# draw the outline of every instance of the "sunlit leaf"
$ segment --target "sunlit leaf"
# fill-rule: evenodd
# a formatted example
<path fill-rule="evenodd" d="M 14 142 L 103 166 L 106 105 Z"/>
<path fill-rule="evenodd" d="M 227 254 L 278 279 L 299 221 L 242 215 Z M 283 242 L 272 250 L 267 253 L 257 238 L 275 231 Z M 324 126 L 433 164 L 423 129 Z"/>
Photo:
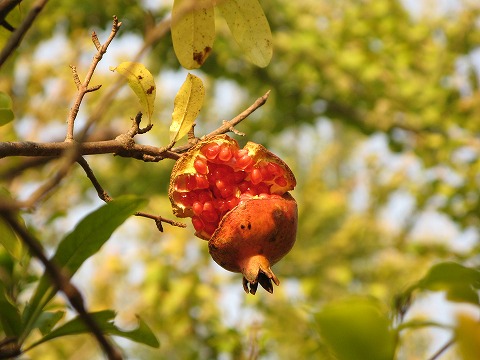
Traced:
<path fill-rule="evenodd" d="M 348 299 L 350 300 L 339 301 L 326 305 L 317 315 L 316 319 L 319 326 L 322 338 L 335 354 L 338 360 L 356 360 L 360 359 L 379 360 L 392 360 L 394 356 L 396 344 L 396 337 L 395 332 L 391 330 L 389 318 L 378 302 L 368 299 Z"/>
<path fill-rule="evenodd" d="M 3 283 L 0 280 L 0 320 L 1 328 L 6 336 L 18 337 L 22 329 L 21 324 L 22 324 L 19 310 L 17 308 L 12 301 L 11 301 L 6 293 L 6 290 Z"/>
<path fill-rule="evenodd" d="M 10 97 L 5 93 L 0 91 L 0 126 L 4 125 L 8 123 L 14 119 L 14 114 L 12 110 L 12 101 Z"/>
<path fill-rule="evenodd" d="M 212 0 L 198 0 L 194 1 L 186 0 L 175 0 L 173 5 L 172 14 L 172 24 L 171 28 L 172 40 L 175 53 L 180 63 L 184 68 L 189 69 L 199 68 L 206 60 L 212 49 L 215 37 L 215 32 L 214 9 Z"/>
<path fill-rule="evenodd" d="M 156 87 L 154 79 L 150 72 L 143 64 L 135 62 L 123 62 L 116 67 L 110 67 L 110 71 L 116 71 L 125 77 L 130 87 L 138 97 L 142 108 L 142 112 L 147 115 L 150 124 L 154 108 L 154 103 L 156 95 Z"/>
<path fill-rule="evenodd" d="M 79 222 L 73 231 L 64 238 L 59 245 L 53 258 L 56 264 L 64 269 L 67 274 L 73 276 L 83 263 L 86 260 L 97 252 L 111 236 L 114 231 L 141 206 L 146 202 L 142 199 L 131 196 L 126 196 L 114 200 L 104 205 L 88 215 Z M 36 320 L 44 307 L 51 299 L 55 294 L 57 290 L 51 283 L 47 274 L 44 274 L 40 280 L 38 285 L 29 305 L 25 310 L 24 321 L 26 324 L 26 331 L 30 331 L 33 327 Z"/>
<path fill-rule="evenodd" d="M 145 322 L 138 317 L 139 324 L 136 329 L 126 331 L 119 328 L 114 324 L 115 312 L 112 310 L 105 310 L 89 314 L 96 322 L 102 331 L 106 334 L 123 337 L 142 344 L 157 348 L 159 346 L 159 342 L 151 330 Z M 85 333 L 89 333 L 91 331 L 80 317 L 75 317 L 75 318 L 52 331 L 30 347 L 32 348 L 50 340 L 60 337 Z"/>
<path fill-rule="evenodd" d="M 176 95 L 174 102 L 174 110 L 172 114 L 172 122 L 170 128 L 170 141 L 177 141 L 187 134 L 194 122 L 203 105 L 205 94 L 205 90 L 201 79 L 194 75 L 188 74 L 185 81 Z"/>
<path fill-rule="evenodd" d="M 220 0 L 217 5 L 226 21 L 236 41 L 244 52 L 248 59 L 254 64 L 260 67 L 266 67 L 270 62 L 273 52 L 273 40 L 272 35 L 268 21 L 258 0 Z"/>
<path fill-rule="evenodd" d="M 473 268 L 469 268 L 457 263 L 451 262 L 445 262 L 434 265 L 422 279 L 407 291 L 411 292 L 416 289 L 436 291 L 445 291 L 448 300 L 456 302 L 466 302 L 479 305 L 479 300 L 478 291 L 480 288 L 480 271 Z"/>
<path fill-rule="evenodd" d="M 457 346 L 459 350 L 459 354 L 462 360 L 476 360 L 479 358 L 480 350 L 480 324 L 477 319 L 474 319 L 467 315 L 462 314 L 457 317 L 457 326 L 455 330 Z"/>

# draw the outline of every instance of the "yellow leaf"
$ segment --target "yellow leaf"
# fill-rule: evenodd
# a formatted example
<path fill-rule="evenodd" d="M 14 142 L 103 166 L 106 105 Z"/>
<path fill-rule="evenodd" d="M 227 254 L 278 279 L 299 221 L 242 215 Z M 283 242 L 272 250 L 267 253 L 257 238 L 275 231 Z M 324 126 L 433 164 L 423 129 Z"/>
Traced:
<path fill-rule="evenodd" d="M 236 41 L 245 53 L 248 59 L 254 64 L 260 67 L 266 67 L 272 58 L 273 48 L 272 36 L 268 21 L 258 0 L 220 0 L 217 5 L 219 9 L 226 21 Z"/>
<path fill-rule="evenodd" d="M 205 94 L 205 90 L 201 79 L 194 75 L 188 74 L 185 81 L 176 95 L 174 102 L 174 110 L 172 114 L 172 123 L 170 127 L 170 141 L 176 142 L 188 133 L 194 122 L 203 104 Z"/>
<path fill-rule="evenodd" d="M 480 350 L 480 324 L 478 320 L 464 314 L 459 314 L 457 320 L 457 326 L 455 330 L 457 345 L 461 359 L 466 360 L 475 360 L 479 358 Z"/>
<path fill-rule="evenodd" d="M 130 87 L 138 97 L 142 108 L 142 112 L 148 116 L 149 124 L 151 123 L 151 118 L 153 113 L 155 97 L 156 97 L 156 85 L 153 76 L 143 64 L 134 62 L 123 62 L 116 67 L 110 67 L 110 71 L 116 71 L 125 77 Z"/>
<path fill-rule="evenodd" d="M 212 49 L 215 36 L 215 32 L 214 9 L 212 0 L 175 0 L 173 6 L 171 31 L 174 50 L 178 60 L 183 67 L 187 69 L 192 69 L 199 68 L 205 61 Z"/>

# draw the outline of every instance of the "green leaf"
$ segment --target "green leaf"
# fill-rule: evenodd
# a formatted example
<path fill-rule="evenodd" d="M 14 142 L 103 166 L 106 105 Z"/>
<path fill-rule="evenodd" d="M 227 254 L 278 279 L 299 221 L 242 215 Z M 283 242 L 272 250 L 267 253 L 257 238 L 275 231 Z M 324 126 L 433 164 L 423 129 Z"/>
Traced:
<path fill-rule="evenodd" d="M 69 276 L 73 276 L 82 264 L 86 260 L 97 252 L 111 236 L 114 231 L 141 206 L 145 203 L 145 200 L 136 197 L 128 196 L 117 199 L 106 204 L 88 215 L 79 222 L 73 231 L 64 238 L 59 245 L 53 259 Z M 53 287 L 47 274 L 44 273 L 29 304 L 25 311 L 24 315 L 25 331 L 29 332 L 40 315 L 44 307 L 51 299 L 55 294 L 57 290 Z"/>
<path fill-rule="evenodd" d="M 320 328 L 320 333 L 322 337 L 335 354 L 338 360 L 356 360 L 360 359 L 379 360 L 392 360 L 394 356 L 396 344 L 396 334 L 391 328 L 389 319 L 386 313 L 379 303 L 370 299 L 351 299 L 340 301 L 326 305 L 315 317 Z"/>
<path fill-rule="evenodd" d="M 113 322 L 116 314 L 113 310 L 105 310 L 92 313 L 89 314 L 96 322 L 104 334 L 113 335 L 123 337 L 142 344 L 157 348 L 159 347 L 159 342 L 151 330 L 145 322 L 138 317 L 139 325 L 136 329 L 127 331 L 119 329 Z M 86 327 L 83 320 L 78 316 L 70 321 L 55 329 L 31 346 L 30 349 L 47 341 L 60 337 L 85 333 L 89 333 L 90 329 Z"/>
<path fill-rule="evenodd" d="M 0 246 L 3 246 L 8 253 L 17 261 L 21 262 L 24 254 L 22 243 L 13 230 L 4 220 L 0 218 Z M 7 201 L 12 199 L 9 192 L 6 188 L 0 187 L 0 203 L 3 199 Z M 23 223 L 23 219 L 18 214 L 16 216 L 18 220 Z"/>
<path fill-rule="evenodd" d="M 0 219 L 0 245 L 4 247 L 7 252 L 14 258 L 19 261 L 21 261 L 23 254 L 22 248 L 23 249 L 21 241 L 18 238 L 15 233 L 11 228 L 4 220 Z"/>
<path fill-rule="evenodd" d="M 170 141 L 175 142 L 185 136 L 191 128 L 203 105 L 205 94 L 205 90 L 201 79 L 196 76 L 189 73 L 185 81 L 176 95 L 174 102 L 174 110 L 172 114 L 172 122 L 170 128 Z"/>
<path fill-rule="evenodd" d="M 480 273 L 477 269 L 469 268 L 454 262 L 445 262 L 434 265 L 424 277 L 409 290 L 411 291 L 416 288 L 434 291 L 446 291 L 446 296 L 448 300 L 456 302 L 466 302 L 479 305 L 479 300 L 478 291 L 480 288 Z"/>
<path fill-rule="evenodd" d="M 245 53 L 250 62 L 260 67 L 266 67 L 270 62 L 273 52 L 273 40 L 272 35 L 268 21 L 258 0 L 220 0 L 217 5 L 221 13 L 225 19 L 236 41 Z"/>
<path fill-rule="evenodd" d="M 457 326 L 455 330 L 455 337 L 459 354 L 463 360 L 476 360 L 479 358 L 480 350 L 480 324 L 477 319 L 474 319 L 467 315 L 460 314 L 457 319 Z"/>
<path fill-rule="evenodd" d="M 142 108 L 142 112 L 148 116 L 149 123 L 150 125 L 154 107 L 154 103 L 156 95 L 156 87 L 154 79 L 150 72 L 143 64 L 135 62 L 123 62 L 116 67 L 110 67 L 110 71 L 116 71 L 125 77 L 130 87 L 138 97 Z"/>
<path fill-rule="evenodd" d="M 192 69 L 199 68 L 205 61 L 212 50 L 215 37 L 215 32 L 214 9 L 212 0 L 197 0 L 193 2 L 189 0 L 175 0 L 172 9 L 172 19 L 171 32 L 173 45 L 176 56 L 182 66 L 187 69 Z"/>
<path fill-rule="evenodd" d="M 12 101 L 10 97 L 5 93 L 0 91 L 0 126 L 2 126 L 10 122 L 14 119 L 14 114 L 12 110 Z"/>
<path fill-rule="evenodd" d="M 3 283 L 0 280 L 0 321 L 1 327 L 6 336 L 18 337 L 22 330 L 20 312 L 14 304 L 9 298 L 6 292 L 6 289 Z"/>
<path fill-rule="evenodd" d="M 42 335 L 46 335 L 50 333 L 55 325 L 62 319 L 66 312 L 62 311 L 48 312 L 46 311 L 41 314 L 38 319 L 34 327 L 39 329 Z"/>

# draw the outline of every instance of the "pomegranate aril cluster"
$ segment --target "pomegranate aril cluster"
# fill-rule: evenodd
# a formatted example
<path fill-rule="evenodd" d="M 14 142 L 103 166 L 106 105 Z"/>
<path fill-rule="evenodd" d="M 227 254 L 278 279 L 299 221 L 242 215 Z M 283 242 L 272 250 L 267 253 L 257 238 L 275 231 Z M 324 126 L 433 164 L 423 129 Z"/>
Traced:
<path fill-rule="evenodd" d="M 194 172 L 181 174 L 176 178 L 173 196 L 174 201 L 191 210 L 193 226 L 199 235 L 208 240 L 216 229 L 223 216 L 235 207 L 243 200 L 257 196 L 261 198 L 266 197 L 280 197 L 284 192 L 272 193 L 272 186 L 276 184 L 275 189 L 286 186 L 288 182 L 283 168 L 276 163 L 263 160 L 255 160 L 246 149 L 239 149 L 230 143 L 209 142 L 201 147 L 193 162 Z"/>

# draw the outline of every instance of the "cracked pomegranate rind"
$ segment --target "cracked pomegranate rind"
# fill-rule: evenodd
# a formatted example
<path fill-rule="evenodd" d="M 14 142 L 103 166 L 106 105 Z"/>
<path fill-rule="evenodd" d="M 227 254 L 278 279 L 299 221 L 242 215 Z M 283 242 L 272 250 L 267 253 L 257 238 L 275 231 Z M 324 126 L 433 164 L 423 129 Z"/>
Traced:
<path fill-rule="evenodd" d="M 209 241 L 210 251 L 215 261 L 228 270 L 244 273 L 244 289 L 254 294 L 259 283 L 270 292 L 273 292 L 272 282 L 278 285 L 278 280 L 269 267 L 290 251 L 295 240 L 297 212 L 295 200 L 287 193 L 296 186 L 295 177 L 285 162 L 259 144 L 249 142 L 241 149 L 235 140 L 226 135 L 219 135 L 198 143 L 179 159 L 172 170 L 169 191 L 169 197 L 172 204 L 174 214 L 178 217 L 191 217 L 196 236 Z M 236 242 L 240 238 L 229 229 L 236 221 L 240 222 L 252 216 L 259 220 L 247 241 L 243 240 L 244 246 L 257 244 L 247 257 L 243 251 L 241 260 L 234 255 L 232 259 L 240 261 L 243 265 L 228 266 L 224 256 L 218 257 L 215 250 L 223 248 L 229 242 Z M 275 224 L 268 218 L 273 216 L 276 218 L 295 219 L 295 221 L 286 222 L 284 232 L 289 236 L 284 237 L 278 230 L 281 224 L 276 224 L 275 228 L 268 228 L 267 224 Z M 276 242 L 275 246 L 259 246 L 265 241 Z M 254 253 L 266 249 L 273 252 L 266 255 Z M 279 208 L 288 213 L 279 215 Z M 266 226 L 261 226 L 263 220 Z M 226 234 L 230 237 L 228 241 Z"/>
<path fill-rule="evenodd" d="M 243 284 L 245 292 L 255 294 L 259 283 L 264 288 L 271 293 L 273 292 L 272 282 L 278 286 L 280 282 L 270 268 L 287 254 L 295 243 L 297 227 L 297 205 L 291 194 L 287 193 L 282 196 L 266 198 L 252 198 L 241 202 L 234 210 L 227 213 L 223 218 L 209 242 L 209 251 L 214 261 L 227 270 L 234 272 L 239 272 L 243 274 Z"/>

